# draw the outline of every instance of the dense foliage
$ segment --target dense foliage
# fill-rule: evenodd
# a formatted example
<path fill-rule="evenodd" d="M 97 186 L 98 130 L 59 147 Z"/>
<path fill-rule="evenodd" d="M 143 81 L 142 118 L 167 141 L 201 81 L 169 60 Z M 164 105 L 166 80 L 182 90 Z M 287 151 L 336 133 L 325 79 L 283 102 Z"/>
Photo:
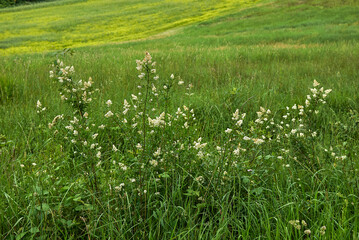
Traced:
<path fill-rule="evenodd" d="M 49 0 L 0 0 L 0 8 L 11 6 L 19 5 L 20 4 L 33 3 L 47 1 Z"/>

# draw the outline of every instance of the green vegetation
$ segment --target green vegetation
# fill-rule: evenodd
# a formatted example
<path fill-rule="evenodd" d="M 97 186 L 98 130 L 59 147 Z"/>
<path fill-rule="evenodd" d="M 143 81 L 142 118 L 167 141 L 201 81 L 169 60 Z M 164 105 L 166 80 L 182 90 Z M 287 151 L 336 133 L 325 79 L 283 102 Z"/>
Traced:
<path fill-rule="evenodd" d="M 6 7 L 13 6 L 21 4 L 28 4 L 40 2 L 45 1 L 47 0 L 0 0 L 0 8 L 4 8 Z"/>
<path fill-rule="evenodd" d="M 245 0 L 237 1 L 231 0 L 217 1 L 213 0 L 201 1 L 191 1 L 187 0 L 173 1 L 169 0 L 163 1 L 156 0 L 146 1 L 106 0 L 100 1 L 67 0 L 51 3 L 30 5 L 22 8 L 0 10 L 0 54 L 32 52 L 40 52 L 46 50 L 54 50 L 69 47 L 89 46 L 94 45 L 141 39 L 177 27 L 184 26 L 225 14 L 239 8 L 254 4 L 255 0 Z"/>
<path fill-rule="evenodd" d="M 41 238 L 48 239 L 108 238 L 125 239 L 359 239 L 359 213 L 358 186 L 359 120 L 359 40 L 358 2 L 349 0 L 311 1 L 259 1 L 253 6 L 238 8 L 228 3 L 225 12 L 207 4 L 204 12 L 213 7 L 211 16 L 202 20 L 200 11 L 187 16 L 180 1 L 171 14 L 177 20 L 192 17 L 197 19 L 175 27 L 156 27 L 170 22 L 161 18 L 153 31 L 139 30 L 142 40 L 102 45 L 101 39 L 86 39 L 84 46 L 71 51 L 47 52 L 52 47 L 36 48 L 36 53 L 19 53 L 24 43 L 8 42 L 0 60 L 0 231 L 2 238 L 15 239 Z M 66 8 L 70 2 L 78 5 L 82 1 L 58 1 L 4 10 L 0 17 L 34 11 L 49 12 L 54 8 Z M 148 70 L 142 61 L 136 64 L 135 59 L 142 59 L 146 50 L 157 64 Z M 76 15 L 86 17 L 93 4 L 101 2 L 85 1 L 89 8 L 83 7 Z M 59 41 L 57 47 L 80 46 L 75 44 Z M 112 42 L 137 39 L 137 34 L 127 39 L 104 39 Z M 158 5 L 155 12 L 167 12 L 167 7 Z M 11 24 L 19 29 L 27 29 L 20 22 Z M 35 44 L 39 39 L 33 38 L 29 44 Z M 34 36 L 41 28 L 33 28 Z M 102 18 L 93 13 L 93 19 Z M 86 101 L 81 97 L 87 92 Z M 143 0 L 133 4 L 145 4 Z M 94 81 L 89 84 L 90 75 Z M 19 32 L 19 37 L 27 35 Z"/>

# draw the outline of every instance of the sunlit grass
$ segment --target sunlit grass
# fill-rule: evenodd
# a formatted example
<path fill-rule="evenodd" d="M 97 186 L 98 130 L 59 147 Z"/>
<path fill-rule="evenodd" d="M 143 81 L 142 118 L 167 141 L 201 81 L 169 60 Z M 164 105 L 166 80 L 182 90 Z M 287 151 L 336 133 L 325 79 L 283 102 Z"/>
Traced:
<path fill-rule="evenodd" d="M 143 39 L 167 30 L 207 20 L 254 4 L 255 0 L 243 0 L 239 1 L 231 0 L 217 1 L 213 0 L 199 1 L 178 0 L 174 1 L 170 0 L 162 1 L 157 0 L 145 1 L 141 0 L 133 1 L 124 1 L 106 0 L 98 1 L 93 0 L 89 1 L 68 1 L 60 5 L 45 3 L 20 8 L 16 11 L 0 10 L 0 54 L 35 52 L 60 49 L 67 47 L 75 47 L 114 43 L 123 41 Z"/>

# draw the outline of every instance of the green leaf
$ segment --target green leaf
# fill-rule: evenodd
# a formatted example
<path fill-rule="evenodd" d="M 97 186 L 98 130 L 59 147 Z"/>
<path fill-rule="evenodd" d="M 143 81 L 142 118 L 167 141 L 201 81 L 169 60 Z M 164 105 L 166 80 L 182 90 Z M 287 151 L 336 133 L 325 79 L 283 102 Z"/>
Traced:
<path fill-rule="evenodd" d="M 168 178 L 171 176 L 166 172 L 163 173 L 158 176 L 161 178 Z"/>
<path fill-rule="evenodd" d="M 34 234 L 40 232 L 40 231 L 38 227 L 33 227 L 30 229 L 30 233 Z"/>
<path fill-rule="evenodd" d="M 19 240 L 23 238 L 27 233 L 28 232 L 23 232 L 21 233 L 16 235 L 16 240 Z"/>
<path fill-rule="evenodd" d="M 255 194 L 259 195 L 263 192 L 263 188 L 261 187 L 259 187 L 254 189 L 250 192 L 252 193 L 256 193 Z"/>
<path fill-rule="evenodd" d="M 46 203 L 41 204 L 43 205 L 39 205 L 35 207 L 37 210 L 41 211 L 46 212 L 50 210 L 50 206 Z"/>
<path fill-rule="evenodd" d="M 90 211 L 94 209 L 94 207 L 90 204 L 86 204 L 78 206 L 74 209 L 77 211 L 81 211 L 85 210 Z"/>
<path fill-rule="evenodd" d="M 189 188 L 188 190 L 187 188 L 187 193 L 184 193 L 184 195 L 189 196 L 197 196 L 197 198 L 200 194 L 200 192 L 198 191 L 194 191 L 193 189 Z"/>
<path fill-rule="evenodd" d="M 242 179 L 243 183 L 247 184 L 248 182 L 249 184 L 250 180 L 247 176 L 243 176 Z"/>

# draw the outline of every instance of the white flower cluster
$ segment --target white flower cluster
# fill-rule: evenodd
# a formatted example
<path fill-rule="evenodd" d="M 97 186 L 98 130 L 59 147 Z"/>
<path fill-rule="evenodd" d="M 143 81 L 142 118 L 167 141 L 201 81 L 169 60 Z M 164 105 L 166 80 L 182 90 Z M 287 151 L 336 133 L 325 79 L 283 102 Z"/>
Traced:
<path fill-rule="evenodd" d="M 57 60 L 53 65 L 53 70 L 50 71 L 50 77 L 60 84 L 60 95 L 61 99 L 70 103 L 74 107 L 77 112 L 78 110 L 82 116 L 86 107 L 93 99 L 92 97 L 95 90 L 93 88 L 93 82 L 91 77 L 86 81 L 73 79 L 73 75 L 75 71 L 73 66 L 68 66 L 64 67 L 64 63 L 60 60 Z"/>
<path fill-rule="evenodd" d="M 165 121 L 165 114 L 163 111 L 159 116 L 154 119 L 151 119 L 149 116 L 148 119 L 150 127 L 161 127 L 165 126 L 166 122 Z"/>
<path fill-rule="evenodd" d="M 146 52 L 144 59 L 142 61 L 140 60 L 136 60 L 137 65 L 136 69 L 141 72 L 138 76 L 138 78 L 143 79 L 146 75 L 145 71 L 146 72 L 151 73 L 153 74 L 156 73 L 156 69 L 154 68 L 156 64 L 156 62 L 152 62 L 152 58 L 150 54 L 151 53 Z M 153 77 L 154 80 L 158 80 L 159 78 L 157 74 L 155 77 Z M 142 72 L 143 71 L 145 72 Z"/>
<path fill-rule="evenodd" d="M 307 95 L 307 98 L 305 102 L 305 105 L 307 108 L 314 104 L 315 105 L 319 103 L 325 104 L 326 102 L 326 100 L 325 100 L 328 95 L 332 90 L 333 89 L 326 89 L 325 91 L 323 87 L 319 88 L 320 83 L 318 83 L 315 79 L 313 83 L 313 88 L 310 88 L 312 95 Z M 317 109 L 314 114 L 318 114 L 319 113 Z M 309 109 L 309 112 L 312 112 L 312 109 Z"/>
<path fill-rule="evenodd" d="M 46 109 L 46 107 L 42 107 L 42 103 L 38 100 L 37 101 L 36 107 L 37 109 L 37 113 L 39 114 L 45 111 Z"/>

